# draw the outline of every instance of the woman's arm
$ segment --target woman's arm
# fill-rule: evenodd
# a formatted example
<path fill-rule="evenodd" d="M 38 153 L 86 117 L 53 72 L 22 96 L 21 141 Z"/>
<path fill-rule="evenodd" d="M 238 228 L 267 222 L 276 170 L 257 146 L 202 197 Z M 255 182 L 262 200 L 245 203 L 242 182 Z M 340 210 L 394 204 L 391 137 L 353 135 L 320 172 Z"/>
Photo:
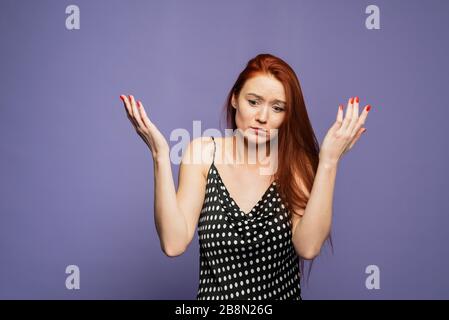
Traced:
<path fill-rule="evenodd" d="M 176 256 L 184 252 L 187 241 L 187 224 L 184 216 L 178 207 L 175 188 L 173 179 L 169 154 L 161 155 L 154 159 L 154 218 L 156 229 L 158 233 L 162 250 L 167 256 Z"/>
<path fill-rule="evenodd" d="M 292 238 L 296 250 L 300 255 L 306 259 L 312 259 L 318 255 L 324 242 L 328 236 L 331 229 L 333 196 L 336 176 L 338 164 L 342 156 L 350 150 L 366 130 L 364 127 L 368 113 L 371 108 L 370 104 L 366 106 L 359 117 L 359 97 L 351 97 L 348 101 L 345 117 L 343 119 L 343 106 L 339 105 L 336 121 L 327 133 L 320 148 L 319 159 L 319 164 L 309 199 L 303 214 L 302 218 L 294 219 L 293 224 L 293 234 Z"/>
<path fill-rule="evenodd" d="M 192 240 L 203 202 L 206 180 L 203 171 L 203 150 L 209 151 L 208 138 L 198 138 L 189 143 L 180 166 L 178 184 L 178 192 L 175 191 L 169 154 L 169 146 L 163 135 L 149 118 L 141 101 L 136 101 L 133 95 L 121 95 L 119 99 L 123 101 L 128 118 L 139 135 L 147 145 L 152 153 L 154 166 L 154 215 L 155 223 L 162 249 L 169 256 L 176 256 L 182 254 Z"/>
<path fill-rule="evenodd" d="M 318 255 L 324 242 L 328 236 L 331 229 L 332 219 L 332 212 L 333 196 L 338 163 L 324 161 L 320 161 L 318 167 L 317 172 L 306 208 L 302 217 L 297 219 L 294 225 L 292 239 L 295 248 L 298 254 L 305 259 L 312 259 Z"/>
<path fill-rule="evenodd" d="M 193 153 L 201 153 L 206 150 L 207 138 L 200 137 L 192 141 L 186 149 L 179 169 L 178 190 L 176 193 L 173 179 L 171 165 L 168 152 L 154 158 L 154 214 L 155 223 L 163 252 L 169 256 L 178 256 L 184 252 L 193 238 L 204 199 L 204 194 L 206 182 L 203 171 L 202 157 L 193 158 Z"/>

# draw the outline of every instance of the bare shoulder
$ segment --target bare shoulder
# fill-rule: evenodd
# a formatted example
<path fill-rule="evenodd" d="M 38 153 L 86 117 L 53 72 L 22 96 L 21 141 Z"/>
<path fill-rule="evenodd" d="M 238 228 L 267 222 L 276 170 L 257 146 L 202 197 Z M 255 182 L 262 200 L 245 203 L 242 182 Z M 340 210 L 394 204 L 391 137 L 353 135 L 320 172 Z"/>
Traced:
<path fill-rule="evenodd" d="M 185 152 L 185 162 L 201 166 L 201 173 L 206 180 L 208 170 L 211 165 L 213 160 L 214 150 L 214 142 L 210 136 L 201 136 L 193 139 L 189 144 Z M 214 137 L 215 140 L 219 139 Z"/>

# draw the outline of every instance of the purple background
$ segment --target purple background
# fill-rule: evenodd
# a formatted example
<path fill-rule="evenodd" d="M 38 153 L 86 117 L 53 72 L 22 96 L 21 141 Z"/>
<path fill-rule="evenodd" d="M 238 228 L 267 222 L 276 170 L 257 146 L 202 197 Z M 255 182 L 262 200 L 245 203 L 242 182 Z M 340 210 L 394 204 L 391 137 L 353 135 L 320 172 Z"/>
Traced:
<path fill-rule="evenodd" d="M 1 58 L 0 63 L 1 102 L 0 113 L 0 299 L 195 299 L 199 272 L 198 239 L 196 235 L 187 252 L 178 258 L 168 258 L 161 251 L 153 220 L 153 166 L 150 152 L 126 118 L 119 94 L 132 94 L 142 100 L 150 117 L 172 146 L 178 142 L 169 140 L 171 130 L 184 127 L 192 134 L 193 120 L 202 120 L 202 130 L 220 127 L 221 107 L 232 84 L 249 59 L 260 53 L 272 53 L 282 58 L 294 68 L 300 80 L 310 118 L 320 143 L 335 119 L 338 105 L 357 95 L 362 105 L 373 105 L 366 126 L 368 130 L 351 151 L 342 159 L 337 176 L 334 203 L 333 235 L 335 252 L 327 245 L 314 263 L 309 286 L 303 285 L 303 299 L 449 299 L 449 228 L 447 122 L 449 1 L 192 1 L 23 1 L 1 0 L 0 7 Z M 70 31 L 65 28 L 65 8 L 71 4 L 79 5 L 82 29 Z M 380 7 L 381 30 L 365 29 L 365 9 L 370 3 Z M 79 265 L 81 273 L 81 290 L 67 290 L 65 268 L 72 264 Z M 380 267 L 380 290 L 368 290 L 365 286 L 365 267 L 372 264 Z M 178 165 L 173 164 L 173 176 L 177 187 Z"/>

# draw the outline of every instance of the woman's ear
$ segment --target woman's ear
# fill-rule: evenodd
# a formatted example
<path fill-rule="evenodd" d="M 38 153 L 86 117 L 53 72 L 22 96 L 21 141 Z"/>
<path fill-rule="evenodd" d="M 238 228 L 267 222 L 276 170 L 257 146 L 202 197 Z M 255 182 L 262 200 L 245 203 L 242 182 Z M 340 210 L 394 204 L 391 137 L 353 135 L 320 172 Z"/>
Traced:
<path fill-rule="evenodd" d="M 234 94 L 232 95 L 231 104 L 233 108 L 236 108 L 237 106 L 236 99 Z"/>

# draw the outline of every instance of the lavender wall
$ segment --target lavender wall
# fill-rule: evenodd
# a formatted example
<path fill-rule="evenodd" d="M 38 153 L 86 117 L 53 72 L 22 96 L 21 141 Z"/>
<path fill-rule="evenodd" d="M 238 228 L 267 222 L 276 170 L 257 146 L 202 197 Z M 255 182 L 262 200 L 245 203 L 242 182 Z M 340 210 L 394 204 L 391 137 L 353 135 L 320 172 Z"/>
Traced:
<path fill-rule="evenodd" d="M 0 299 L 195 299 L 198 279 L 198 240 L 196 236 L 185 255 L 170 259 L 161 252 L 153 220 L 153 167 L 150 151 L 135 132 L 125 115 L 119 94 L 133 94 L 144 102 L 148 114 L 168 140 L 173 129 L 184 128 L 193 134 L 193 120 L 201 120 L 202 129 L 220 128 L 221 106 L 231 85 L 248 60 L 259 53 L 272 53 L 286 60 L 296 71 L 301 83 L 309 115 L 320 143 L 334 120 L 338 105 L 357 94 L 362 105 L 372 104 L 366 133 L 340 163 L 334 196 L 333 255 L 327 245 L 314 263 L 309 286 L 303 286 L 303 299 L 449 299 L 449 234 L 447 118 L 449 5 L 449 1 L 359 1 L 99 1 L 25 1 L 1 0 L 0 5 L 0 34 L 2 42 L 0 60 Z M 380 30 L 369 30 L 365 27 L 366 7 L 373 4 L 380 8 Z M 67 30 L 65 8 L 73 3 L 80 8 L 80 30 Z M 67 265 L 77 265 L 80 270 L 80 290 L 68 290 L 65 285 Z M 380 271 L 380 289 L 367 289 L 365 267 L 376 265 Z M 174 178 L 177 183 L 178 165 L 172 164 Z"/>

